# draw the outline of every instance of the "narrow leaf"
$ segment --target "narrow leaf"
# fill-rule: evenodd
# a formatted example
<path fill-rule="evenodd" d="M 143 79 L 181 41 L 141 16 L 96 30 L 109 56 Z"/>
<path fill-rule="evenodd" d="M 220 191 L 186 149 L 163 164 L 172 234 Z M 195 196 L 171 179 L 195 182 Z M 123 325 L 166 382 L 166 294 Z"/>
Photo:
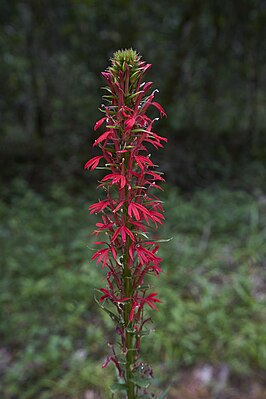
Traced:
<path fill-rule="evenodd" d="M 110 387 L 111 389 L 111 391 L 113 394 L 118 393 L 126 393 L 126 385 L 124 384 L 115 383 Z"/>

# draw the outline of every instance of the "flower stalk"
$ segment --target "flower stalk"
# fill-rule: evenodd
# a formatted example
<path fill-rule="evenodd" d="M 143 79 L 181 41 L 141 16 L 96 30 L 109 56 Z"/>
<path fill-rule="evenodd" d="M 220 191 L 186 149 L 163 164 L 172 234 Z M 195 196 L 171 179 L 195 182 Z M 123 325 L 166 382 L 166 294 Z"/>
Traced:
<path fill-rule="evenodd" d="M 159 246 L 151 234 L 164 220 L 162 202 L 154 195 L 154 190 L 161 189 L 159 183 L 164 181 L 161 173 L 156 171 L 149 152 L 150 148 L 162 148 L 167 139 L 153 132 L 153 125 L 156 119 L 152 119 L 147 114 L 151 106 L 158 110 L 161 117 L 166 115 L 160 104 L 154 101 L 156 90 L 150 92 L 152 82 L 143 82 L 144 76 L 151 66 L 143 61 L 133 49 L 115 52 L 110 65 L 102 74 L 108 85 L 104 88 L 107 92 L 103 97 L 105 103 L 100 110 L 105 114 L 94 126 L 95 131 L 105 126 L 105 131 L 95 140 L 94 145 L 101 149 L 102 155 L 93 157 L 85 165 L 86 169 L 95 170 L 102 163 L 108 172 L 101 180 L 99 186 L 104 189 L 105 197 L 89 207 L 91 214 L 99 213 L 102 219 L 97 223 L 94 233 L 100 239 L 94 243 L 100 247 L 91 258 L 106 271 L 106 287 L 100 289 L 101 295 L 99 301 L 100 305 L 111 317 L 115 324 L 117 334 L 119 338 L 117 346 L 112 346 L 112 353 L 108 356 L 103 368 L 112 361 L 117 371 L 119 382 L 112 387 L 112 393 L 131 399 L 149 397 L 148 390 L 152 376 L 152 368 L 140 359 L 140 344 L 143 337 L 149 333 L 147 325 L 150 319 L 146 314 L 146 306 L 157 310 L 156 303 L 160 302 L 155 291 L 151 293 L 148 276 L 152 274 L 158 276 L 162 270 L 159 266 L 162 259 L 157 255 Z"/>

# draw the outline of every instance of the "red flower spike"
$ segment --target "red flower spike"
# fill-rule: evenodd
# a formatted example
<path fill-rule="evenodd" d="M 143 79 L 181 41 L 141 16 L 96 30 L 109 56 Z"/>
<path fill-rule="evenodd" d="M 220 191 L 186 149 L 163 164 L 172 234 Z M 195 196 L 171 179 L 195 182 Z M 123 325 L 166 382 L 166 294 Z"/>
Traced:
<path fill-rule="evenodd" d="M 134 376 L 140 351 L 141 333 L 144 326 L 150 319 L 145 316 L 146 308 L 157 309 L 157 303 L 161 302 L 157 297 L 157 293 L 149 291 L 147 284 L 147 273 L 154 273 L 157 277 L 162 271 L 160 264 L 162 260 L 157 254 L 158 246 L 152 239 L 146 237 L 150 228 L 155 229 L 164 219 L 162 202 L 150 190 L 155 189 L 162 189 L 159 184 L 164 181 L 163 176 L 154 170 L 155 165 L 147 154 L 150 145 L 156 149 L 163 148 L 167 139 L 153 132 L 153 122 L 148 113 L 151 106 L 158 110 L 161 117 L 167 116 L 164 109 L 154 98 L 157 90 L 150 93 L 152 82 L 143 83 L 144 74 L 150 69 L 151 64 L 146 64 L 134 50 L 122 50 L 114 54 L 111 65 L 102 75 L 108 86 L 108 100 L 104 107 L 105 115 L 94 124 L 95 132 L 105 125 L 105 131 L 95 140 L 93 147 L 98 146 L 103 154 L 92 158 L 84 164 L 85 169 L 94 170 L 102 160 L 110 168 L 110 172 L 101 178 L 99 186 L 104 189 L 105 197 L 89 207 L 91 214 L 101 213 L 101 220 L 96 223 L 95 235 L 102 237 L 94 244 L 104 246 L 93 254 L 92 259 L 106 269 L 106 287 L 101 289 L 100 303 L 106 302 L 115 309 L 110 314 L 115 323 L 125 360 L 119 362 L 112 345 L 112 353 L 101 367 L 105 368 L 109 362 L 113 363 L 125 384 L 128 398 L 132 399 L 131 394 L 134 390 Z M 133 328 L 139 335 L 130 335 Z"/>

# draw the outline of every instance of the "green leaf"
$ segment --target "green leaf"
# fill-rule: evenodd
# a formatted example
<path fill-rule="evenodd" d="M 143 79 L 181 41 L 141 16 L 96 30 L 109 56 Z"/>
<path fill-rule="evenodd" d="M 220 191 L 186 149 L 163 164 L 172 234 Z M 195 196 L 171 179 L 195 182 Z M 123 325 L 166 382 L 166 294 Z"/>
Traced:
<path fill-rule="evenodd" d="M 115 149 L 111 147 L 106 147 L 105 150 L 108 150 L 110 152 L 115 152 Z"/>
<path fill-rule="evenodd" d="M 119 323 L 120 323 L 120 318 L 118 316 L 108 309 L 104 307 L 104 305 L 98 301 L 96 297 L 94 297 L 94 298 L 96 302 L 101 308 L 103 310 L 107 313 L 114 322 Z"/>
<path fill-rule="evenodd" d="M 107 125 L 106 128 L 109 129 L 120 129 L 120 126 L 118 125 Z"/>
<path fill-rule="evenodd" d="M 142 336 L 149 335 L 151 331 L 153 331 L 152 329 L 148 329 L 141 331 L 138 332 L 133 329 L 129 328 L 128 328 L 125 330 L 133 335 L 140 336 Z"/>
<path fill-rule="evenodd" d="M 173 238 L 174 237 L 171 237 L 167 239 L 152 239 L 153 242 L 162 243 L 170 242 Z"/>
<path fill-rule="evenodd" d="M 114 383 L 110 388 L 112 393 L 115 393 L 113 394 L 121 392 L 126 393 L 126 385 L 124 384 Z"/>
<path fill-rule="evenodd" d="M 132 82 L 136 77 L 137 79 L 137 75 L 141 72 L 138 70 L 137 71 L 133 73 L 130 77 L 130 81 Z"/>
<path fill-rule="evenodd" d="M 139 336 L 143 336 L 148 335 L 153 331 L 155 330 L 153 329 L 146 329 L 148 330 L 139 331 L 141 332 L 136 332 L 136 335 Z"/>
<path fill-rule="evenodd" d="M 149 387 L 150 383 L 149 381 L 144 379 L 140 377 L 133 377 L 135 378 L 131 378 L 130 381 L 134 383 L 136 385 L 141 388 L 145 388 L 145 389 Z"/>
<path fill-rule="evenodd" d="M 146 133 L 150 133 L 150 132 L 146 130 L 141 128 L 136 128 L 138 129 L 132 129 L 131 132 L 133 133 L 137 133 L 141 132 Z"/>
<path fill-rule="evenodd" d="M 142 290 L 150 289 L 151 287 L 151 286 L 147 284 L 144 284 L 140 286 L 139 289 Z"/>
<path fill-rule="evenodd" d="M 141 235 L 147 239 L 147 240 L 151 240 L 150 239 L 146 233 L 142 232 L 139 232 L 135 231 L 140 235 Z"/>
<path fill-rule="evenodd" d="M 139 91 L 127 97 L 129 98 L 127 99 L 131 99 L 140 94 L 144 92 L 143 91 L 142 89 L 141 91 Z"/>
<path fill-rule="evenodd" d="M 170 389 L 170 385 L 158 398 L 159 399 L 165 399 Z"/>
<path fill-rule="evenodd" d="M 100 87 L 100 89 L 105 90 L 106 90 L 111 93 L 112 93 L 111 89 L 107 86 L 102 86 L 104 87 Z"/>

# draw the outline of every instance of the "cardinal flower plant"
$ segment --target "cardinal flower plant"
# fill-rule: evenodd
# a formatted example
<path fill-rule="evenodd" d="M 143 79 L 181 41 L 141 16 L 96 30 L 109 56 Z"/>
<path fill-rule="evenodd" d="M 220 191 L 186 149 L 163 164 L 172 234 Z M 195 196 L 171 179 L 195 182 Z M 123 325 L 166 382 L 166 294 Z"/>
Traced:
<path fill-rule="evenodd" d="M 149 333 L 148 323 L 151 319 L 147 314 L 148 308 L 157 309 L 157 292 L 152 292 L 149 284 L 151 275 L 158 276 L 161 272 L 160 263 L 162 259 L 157 254 L 159 246 L 157 241 L 152 238 L 152 233 L 164 220 L 162 203 L 155 194 L 156 189 L 162 190 L 158 183 L 165 181 L 151 159 L 150 149 L 162 148 L 167 139 L 153 132 L 153 123 L 160 118 L 152 119 L 148 115 L 151 106 L 162 116 L 166 116 L 165 111 L 158 102 L 154 101 L 155 94 L 158 90 L 151 91 L 152 82 L 143 82 L 144 76 L 151 66 L 143 61 L 135 51 L 131 49 L 115 52 L 111 61 L 111 65 L 102 75 L 108 85 L 104 89 L 108 92 L 103 97 L 105 103 L 100 110 L 105 114 L 94 126 L 95 132 L 104 127 L 104 132 L 99 135 L 93 145 L 100 148 L 102 154 L 93 157 L 85 164 L 85 168 L 91 170 L 98 168 L 105 169 L 107 173 L 100 181 L 99 187 L 103 189 L 104 195 L 102 199 L 90 206 L 90 213 L 100 214 L 94 233 L 97 239 L 94 244 L 98 247 L 92 258 L 106 270 L 106 286 L 100 289 L 101 295 L 97 303 L 110 315 L 115 324 L 117 339 L 117 344 L 109 344 L 110 354 L 102 367 L 106 367 L 111 361 L 117 372 L 118 382 L 111 387 L 112 393 L 129 399 L 154 397 L 147 393 L 152 375 L 152 370 L 140 357 L 140 346 L 142 338 Z"/>

